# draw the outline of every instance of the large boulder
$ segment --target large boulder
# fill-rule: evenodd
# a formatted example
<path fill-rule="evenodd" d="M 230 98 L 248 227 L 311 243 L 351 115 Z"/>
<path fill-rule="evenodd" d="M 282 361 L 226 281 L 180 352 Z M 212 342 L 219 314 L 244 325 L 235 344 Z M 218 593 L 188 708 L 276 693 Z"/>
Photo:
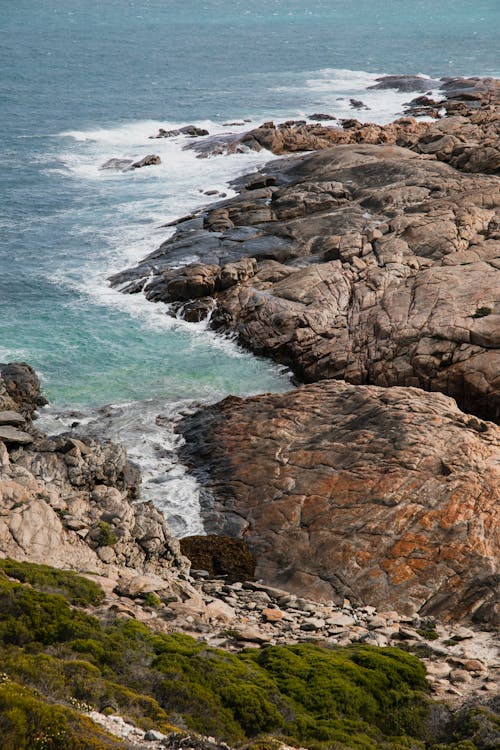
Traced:
<path fill-rule="evenodd" d="M 495 175 L 461 173 L 436 158 L 437 154 L 420 155 L 406 147 L 366 144 L 340 145 L 310 155 L 269 163 L 257 189 L 245 179 L 238 181 L 240 194 L 178 224 L 176 234 L 135 268 L 114 277 L 113 282 L 132 294 L 143 290 L 148 299 L 167 303 L 203 297 L 203 310 L 212 309 L 207 296 L 217 301 L 209 325 L 236 333 L 241 343 L 290 367 L 305 382 L 338 377 L 356 384 L 415 386 L 452 395 L 463 409 L 487 419 L 500 420 L 500 296 L 500 181 Z M 443 118 L 435 127 L 452 128 L 454 118 Z"/>
<path fill-rule="evenodd" d="M 25 363 L 19 362 L 12 363 L 0 363 L 0 410 L 12 410 L 30 419 L 38 407 L 45 405 L 47 401 L 41 393 L 39 379 L 32 367 Z"/>
<path fill-rule="evenodd" d="M 412 388 L 357 386 L 337 381 L 325 381 L 284 394 L 263 395 L 247 399 L 229 398 L 186 418 L 181 429 L 187 442 L 186 459 L 199 474 L 209 495 L 205 499 L 205 521 L 209 532 L 244 537 L 257 559 L 256 575 L 268 584 L 286 588 L 302 596 L 324 600 L 348 598 L 355 602 L 412 614 L 417 612 L 457 620 L 468 618 L 493 625 L 499 617 L 495 596 L 498 592 L 499 527 L 496 521 L 500 496 L 500 428 L 461 412 L 449 397 Z"/>

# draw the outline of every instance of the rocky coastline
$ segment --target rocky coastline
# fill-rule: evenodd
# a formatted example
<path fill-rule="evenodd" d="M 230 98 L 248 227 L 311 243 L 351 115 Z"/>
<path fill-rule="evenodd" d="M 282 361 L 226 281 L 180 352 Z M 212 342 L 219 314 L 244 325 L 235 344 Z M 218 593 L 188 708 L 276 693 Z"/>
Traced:
<path fill-rule="evenodd" d="M 380 607 L 363 604 L 359 597 L 304 596 L 254 579 L 253 562 L 243 542 L 221 536 L 174 541 L 160 513 L 148 503 L 138 502 L 140 478 L 121 447 L 108 442 L 70 433 L 51 439 L 36 429 L 36 409 L 44 404 L 35 372 L 26 364 L 0 365 L 0 420 L 3 430 L 0 478 L 0 653 L 1 657 L 0 702 L 2 709 L 14 706 L 42 727 L 37 736 L 53 741 L 63 738 L 87 737 L 82 747 L 162 748 L 179 746 L 210 750 L 242 744 L 220 742 L 232 736 L 221 717 L 211 738 L 193 733 L 193 728 L 208 729 L 211 723 L 187 718 L 196 708 L 198 698 L 190 697 L 181 711 L 169 714 L 146 703 L 147 683 L 139 687 L 120 667 L 114 678 L 128 685 L 127 692 L 102 680 L 110 667 L 96 680 L 96 664 L 102 669 L 96 638 L 129 637 L 165 638 L 171 654 L 195 648 L 197 642 L 212 650 L 215 658 L 281 649 L 312 647 L 328 654 L 357 654 L 352 649 L 379 649 L 399 661 L 417 656 L 424 668 L 431 700 L 426 711 L 440 706 L 442 728 L 410 730 L 428 738 L 422 749 L 453 736 L 474 737 L 475 747 L 486 747 L 495 733 L 495 697 L 500 674 L 496 633 L 484 625 L 492 611 L 492 589 L 472 579 L 470 605 L 477 615 L 478 596 L 482 596 L 483 615 L 474 622 L 464 623 L 464 613 L 447 610 L 448 618 L 405 610 L 403 592 L 394 609 L 389 595 L 380 599 Z M 64 643 L 78 650 L 80 668 L 86 670 L 85 689 L 72 672 L 61 689 L 54 672 L 69 669 Z M 85 627 L 99 628 L 91 640 L 75 640 L 80 620 L 71 625 L 69 618 L 87 618 Z M 487 440 L 478 424 L 462 425 L 474 450 L 478 437 Z M 30 672 L 26 659 L 52 659 Z M 437 398 L 460 420 L 460 412 L 443 395 Z M 135 669 L 140 669 L 133 645 L 126 646 Z M 6 738 L 14 731 L 9 720 L 1 719 Z M 288 746 L 271 735 L 265 740 L 277 748 Z M 192 416 L 191 430 L 206 413 Z M 300 401 L 308 387 L 292 392 Z M 245 676 L 239 676 L 236 689 L 243 689 Z M 228 399 L 221 407 L 235 406 L 236 399 Z M 406 389 L 396 389 L 403 404 Z M 13 632 L 9 630 L 9 617 L 15 616 Z M 479 730 L 474 723 L 476 714 L 482 718 Z M 273 578 L 258 567 L 255 574 Z M 423 424 L 430 414 L 422 408 Z M 189 641 L 176 641 L 180 632 Z M 190 553 L 192 565 L 180 550 Z M 231 419 L 222 419 L 231 431 Z M 51 677 L 43 676 L 50 664 Z M 245 455 L 243 465 L 252 470 Z M 253 442 L 252 429 L 245 436 Z"/>
<path fill-rule="evenodd" d="M 166 304 L 165 313 L 208 322 L 214 329 L 235 335 L 241 344 L 290 367 L 301 385 L 288 393 L 226 399 L 187 416 L 179 427 L 186 441 L 182 458 L 203 484 L 203 513 L 208 539 L 174 540 L 160 511 L 140 498 L 140 475 L 120 445 L 72 431 L 52 438 L 37 429 L 36 412 L 45 403 L 36 374 L 26 363 L 0 364 L 0 709 L 24 711 L 53 727 L 55 706 L 64 705 L 65 742 L 44 728 L 39 735 L 55 747 L 74 747 L 67 738 L 88 733 L 87 747 L 161 748 L 352 748 L 356 750 L 490 750 L 498 744 L 499 623 L 500 375 L 500 82 L 490 79 L 446 79 L 438 101 L 422 95 L 408 103 L 409 115 L 383 127 L 352 120 L 331 124 L 322 112 L 313 123 L 267 123 L 238 137 L 201 135 L 192 145 L 202 158 L 252 149 L 288 156 L 236 181 L 237 195 L 177 221 L 173 236 L 137 266 L 114 276 L 110 282 L 124 292 Z M 422 81 L 402 78 L 377 83 L 423 94 Z M 328 722 L 309 697 L 316 691 L 332 707 Z M 5 725 L 3 732 L 25 731 L 9 719 Z M 13 635 L 14 620 L 26 628 Z"/>
<path fill-rule="evenodd" d="M 317 384 L 286 395 L 228 400 L 185 420 L 186 460 L 204 480 L 206 529 L 245 538 L 257 558 L 257 569 L 266 581 L 318 597 L 353 596 L 361 603 L 431 610 L 452 618 L 471 617 L 498 625 L 498 431 L 500 388 L 500 281 L 499 82 L 491 79 L 444 80 L 435 121 L 404 118 L 384 127 L 347 120 L 342 125 L 267 123 L 224 146 L 226 154 L 240 146 L 280 152 L 313 151 L 307 155 L 270 162 L 262 171 L 236 181 L 237 195 L 178 222 L 173 236 L 137 266 L 111 279 L 125 293 L 143 293 L 149 301 L 168 303 L 167 312 L 194 320 L 208 316 L 211 327 L 234 334 L 243 345 L 290 367 L 301 382 Z M 204 156 L 221 146 L 207 140 L 200 147 Z M 380 81 L 380 85 L 404 85 L 404 81 Z"/>

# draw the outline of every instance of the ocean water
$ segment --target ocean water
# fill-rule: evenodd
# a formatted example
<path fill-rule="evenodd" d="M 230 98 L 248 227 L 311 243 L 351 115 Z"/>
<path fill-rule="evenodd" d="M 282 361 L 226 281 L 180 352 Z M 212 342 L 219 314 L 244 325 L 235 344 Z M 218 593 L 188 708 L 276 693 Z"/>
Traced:
<path fill-rule="evenodd" d="M 233 393 L 242 395 L 291 388 L 288 373 L 239 349 L 232 341 L 209 332 L 204 324 L 188 324 L 170 317 L 165 307 L 110 290 L 105 278 L 155 249 L 169 234 L 161 225 L 209 201 L 203 190 L 225 190 L 229 179 L 260 166 L 268 158 L 255 154 L 197 160 L 194 153 L 181 150 L 187 139 L 148 140 L 160 128 L 196 123 L 213 133 L 223 131 L 226 120 L 286 119 L 324 110 L 341 117 L 351 115 L 349 97 L 361 98 L 370 108 L 362 118 L 387 123 L 412 95 L 367 90 L 381 74 L 419 73 L 428 76 L 499 75 L 500 2 L 491 0 L 353 0 L 204 0 L 15 0 L 0 0 L 0 121 L 2 140 L 0 155 L 0 360 L 27 360 L 38 370 L 52 406 L 42 418 L 51 430 L 74 422 L 124 441 L 145 472 L 144 494 L 165 508 L 178 534 L 200 529 L 196 486 L 175 459 L 178 440 L 171 427 L 183 409 Z M 99 166 L 110 157 L 140 157 L 152 152 L 160 154 L 163 165 L 127 173 L 100 171 Z"/>

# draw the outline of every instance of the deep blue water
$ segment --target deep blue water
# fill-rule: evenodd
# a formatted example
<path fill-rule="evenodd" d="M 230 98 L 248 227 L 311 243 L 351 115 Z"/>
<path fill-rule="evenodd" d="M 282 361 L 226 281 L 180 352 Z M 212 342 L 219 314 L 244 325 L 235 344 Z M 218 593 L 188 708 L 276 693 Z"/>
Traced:
<path fill-rule="evenodd" d="M 158 307 L 108 291 L 105 276 L 154 249 L 167 235 L 156 227 L 201 202 L 200 189 L 223 187 L 227 179 L 262 157 L 223 157 L 202 163 L 180 151 L 181 143 L 153 144 L 146 138 L 162 124 L 206 121 L 213 131 L 227 118 L 289 116 L 322 108 L 345 114 L 348 95 L 360 94 L 371 104 L 371 119 L 388 119 L 404 101 L 390 93 L 370 95 L 365 89 L 379 73 L 421 73 L 433 76 L 499 74 L 500 3 L 496 0 L 351 0 L 206 0 L 42 0 L 1 0 L 0 98 L 2 215 L 0 241 L 0 359 L 26 359 L 41 372 L 48 395 L 57 404 L 97 405 L 156 396 L 216 398 L 230 392 L 246 393 L 287 387 L 288 380 L 271 365 L 257 360 L 196 326 L 177 324 Z M 124 175 L 98 172 L 98 167 L 107 157 L 146 154 L 162 148 L 163 167 Z"/>

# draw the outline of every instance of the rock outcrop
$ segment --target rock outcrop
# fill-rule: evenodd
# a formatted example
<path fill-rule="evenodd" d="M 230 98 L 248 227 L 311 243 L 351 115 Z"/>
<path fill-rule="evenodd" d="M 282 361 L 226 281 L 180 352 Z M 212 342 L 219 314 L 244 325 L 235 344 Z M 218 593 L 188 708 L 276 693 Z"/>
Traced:
<path fill-rule="evenodd" d="M 204 507 L 209 530 L 243 536 L 257 558 L 256 575 L 269 583 L 318 600 L 343 599 L 409 614 L 416 612 L 456 621 L 469 618 L 492 627 L 499 622 L 497 597 L 499 586 L 498 563 L 500 547 L 497 519 L 500 488 L 500 428 L 460 412 L 451 398 L 410 388 L 359 387 L 332 380 L 299 388 L 291 393 L 259 396 L 244 400 L 231 397 L 186 419 L 182 429 L 187 442 L 186 459 L 201 472 L 214 500 Z"/>
<path fill-rule="evenodd" d="M 115 276 L 112 283 L 126 284 L 124 290 L 133 293 L 143 290 L 148 299 L 167 303 L 197 301 L 197 316 L 212 309 L 211 296 L 218 303 L 211 317 L 211 326 L 236 332 L 242 344 L 291 367 L 299 377 L 307 381 L 340 377 L 355 384 L 415 386 L 452 395 L 464 410 L 495 421 L 500 417 L 500 229 L 500 180 L 494 176 L 461 173 L 449 166 L 397 146 L 347 145 L 324 150 L 312 155 L 268 164 L 267 174 L 275 184 L 253 189 L 253 178 L 242 182 L 240 195 L 178 225 L 176 234 L 134 269 Z M 185 258 L 199 260 L 179 268 Z"/>
<path fill-rule="evenodd" d="M 38 378 L 30 366 L 17 363 L 10 365 L 0 365 L 0 513 L 0 556 L 45 563 L 53 566 L 120 577 L 131 578 L 141 574 L 159 575 L 171 580 L 188 572 L 189 562 L 181 555 L 178 542 L 173 539 L 162 515 L 152 504 L 137 502 L 140 478 L 138 470 L 127 460 L 125 449 L 110 442 L 68 434 L 50 438 L 36 430 L 31 421 L 35 408 L 46 402 L 41 395 Z"/>
<path fill-rule="evenodd" d="M 493 599 L 498 543 L 493 520 L 498 494 L 498 429 L 489 423 L 500 420 L 500 182 L 498 172 L 499 82 L 488 79 L 443 80 L 441 101 L 421 100 L 422 107 L 436 107 L 437 122 L 420 122 L 407 117 L 385 126 L 343 120 L 342 128 L 297 122 L 267 123 L 246 134 L 205 140 L 203 153 L 266 148 L 278 154 L 318 148 L 316 153 L 272 162 L 258 173 L 236 181 L 239 195 L 178 221 L 174 236 L 141 263 L 111 280 L 126 293 L 143 292 L 149 300 L 170 304 L 170 310 L 196 320 L 209 313 L 211 327 L 236 333 L 241 344 L 291 367 L 302 381 L 326 381 L 285 396 L 260 397 L 249 401 L 229 400 L 190 419 L 186 428 L 193 464 L 206 470 L 216 506 L 209 513 L 209 530 L 244 536 L 257 557 L 257 576 L 307 595 L 330 598 L 334 595 L 457 619 L 469 617 L 492 624 L 498 616 Z M 382 85 L 410 86 L 422 91 L 421 82 L 386 81 Z M 435 391 L 455 398 L 464 415 L 453 402 Z"/>

